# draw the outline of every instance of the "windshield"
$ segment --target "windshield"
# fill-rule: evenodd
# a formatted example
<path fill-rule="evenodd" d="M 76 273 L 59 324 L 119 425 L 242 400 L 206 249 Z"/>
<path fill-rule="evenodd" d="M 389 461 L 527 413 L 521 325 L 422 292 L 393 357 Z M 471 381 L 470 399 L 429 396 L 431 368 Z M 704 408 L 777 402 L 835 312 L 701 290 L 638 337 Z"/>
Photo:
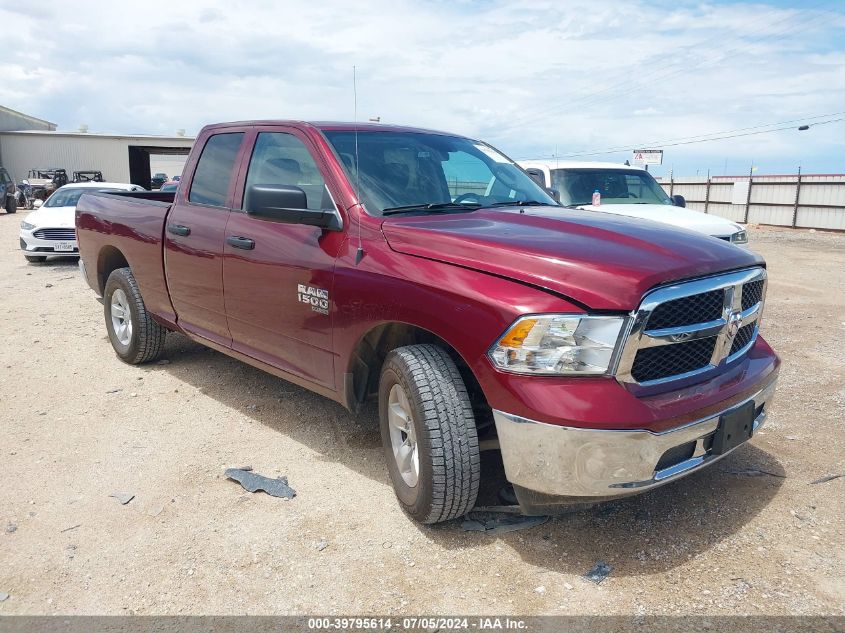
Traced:
<path fill-rule="evenodd" d="M 419 205 L 441 205 L 453 203 L 466 205 L 468 209 L 499 203 L 533 203 L 557 205 L 555 201 L 514 163 L 486 144 L 461 137 L 419 132 L 358 131 L 357 146 L 360 163 L 360 184 L 355 172 L 356 139 L 354 131 L 326 131 L 325 135 L 340 158 L 352 186 L 360 189 L 361 198 L 368 212 L 379 216 L 386 210 Z"/>
<path fill-rule="evenodd" d="M 601 204 L 658 204 L 671 205 L 672 201 L 662 188 L 647 171 L 636 170 L 593 168 L 569 168 L 551 170 L 552 188 L 559 190 L 562 205 L 591 205 L 593 193 L 597 190 L 601 193 Z"/>
<path fill-rule="evenodd" d="M 43 207 L 61 207 L 76 206 L 80 197 L 85 193 L 100 192 L 107 192 L 105 193 L 124 191 L 120 189 L 108 188 L 98 189 L 78 187 L 79 188 L 63 188 L 58 190 L 46 200 Z"/>

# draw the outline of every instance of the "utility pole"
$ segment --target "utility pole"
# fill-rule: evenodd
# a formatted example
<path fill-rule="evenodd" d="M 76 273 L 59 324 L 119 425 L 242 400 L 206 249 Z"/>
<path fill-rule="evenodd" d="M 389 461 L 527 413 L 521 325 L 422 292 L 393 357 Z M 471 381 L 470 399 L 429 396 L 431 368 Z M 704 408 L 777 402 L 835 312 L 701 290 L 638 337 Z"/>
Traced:
<path fill-rule="evenodd" d="M 752 184 L 753 180 L 753 171 L 754 169 L 752 160 L 752 164 L 749 169 L 749 180 L 744 215 L 743 224 L 747 224 L 748 220 L 750 206 L 751 200 Z"/>
<path fill-rule="evenodd" d="M 792 221 L 792 227 L 796 229 L 797 223 L 797 218 L 799 206 L 800 193 L 801 187 L 802 178 L 801 171 L 801 166 L 799 166 L 797 176 L 797 180 L 795 192 L 795 196 L 793 212 Z"/>

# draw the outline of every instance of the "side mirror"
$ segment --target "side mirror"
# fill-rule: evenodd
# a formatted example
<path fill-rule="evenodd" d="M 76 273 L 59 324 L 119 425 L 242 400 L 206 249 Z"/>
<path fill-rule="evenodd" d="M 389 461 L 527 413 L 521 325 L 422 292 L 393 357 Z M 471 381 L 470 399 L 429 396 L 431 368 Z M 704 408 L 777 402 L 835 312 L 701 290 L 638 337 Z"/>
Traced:
<path fill-rule="evenodd" d="M 674 206 L 685 208 L 686 206 L 686 202 L 684 196 L 676 194 L 672 196 L 672 199 Z"/>
<path fill-rule="evenodd" d="M 43 205 L 43 201 L 39 199 L 36 199 L 33 204 L 34 209 L 38 209 Z"/>
<path fill-rule="evenodd" d="M 560 193 L 557 189 L 551 188 L 546 188 L 545 190 L 556 202 L 560 203 Z"/>
<path fill-rule="evenodd" d="M 294 186 L 256 184 L 250 186 L 246 191 L 244 208 L 247 214 L 269 220 L 284 223 L 309 225 L 334 230 L 340 230 L 340 224 L 336 213 L 331 210 L 313 210 L 307 208 L 307 196 L 301 188 Z"/>

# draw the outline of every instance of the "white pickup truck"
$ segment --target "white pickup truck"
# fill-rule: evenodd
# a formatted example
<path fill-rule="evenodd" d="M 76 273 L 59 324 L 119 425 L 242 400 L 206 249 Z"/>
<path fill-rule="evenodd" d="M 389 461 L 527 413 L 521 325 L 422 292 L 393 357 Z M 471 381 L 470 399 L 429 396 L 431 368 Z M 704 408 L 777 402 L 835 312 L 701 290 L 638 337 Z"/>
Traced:
<path fill-rule="evenodd" d="M 742 226 L 724 218 L 684 208 L 685 202 L 682 196 L 670 197 L 645 169 L 613 163 L 546 160 L 519 161 L 520 166 L 539 183 L 558 192 L 561 204 L 572 207 L 658 221 L 709 235 L 739 245 L 748 245 L 747 231 Z M 601 207 L 593 206 L 592 199 L 597 190 L 601 195 Z"/>

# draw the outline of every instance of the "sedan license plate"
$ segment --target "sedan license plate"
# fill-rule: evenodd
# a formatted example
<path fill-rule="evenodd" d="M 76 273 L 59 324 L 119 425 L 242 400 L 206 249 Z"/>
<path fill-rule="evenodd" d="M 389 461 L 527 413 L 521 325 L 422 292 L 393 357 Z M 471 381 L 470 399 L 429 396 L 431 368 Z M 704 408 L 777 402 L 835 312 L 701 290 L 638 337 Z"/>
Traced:
<path fill-rule="evenodd" d="M 717 430 L 713 440 L 711 454 L 721 455 L 735 448 L 752 437 L 753 431 L 755 404 L 752 400 L 726 413 L 721 416 Z"/>
<path fill-rule="evenodd" d="M 54 248 L 54 252 L 73 252 L 75 247 L 72 242 L 61 241 L 55 243 Z"/>

